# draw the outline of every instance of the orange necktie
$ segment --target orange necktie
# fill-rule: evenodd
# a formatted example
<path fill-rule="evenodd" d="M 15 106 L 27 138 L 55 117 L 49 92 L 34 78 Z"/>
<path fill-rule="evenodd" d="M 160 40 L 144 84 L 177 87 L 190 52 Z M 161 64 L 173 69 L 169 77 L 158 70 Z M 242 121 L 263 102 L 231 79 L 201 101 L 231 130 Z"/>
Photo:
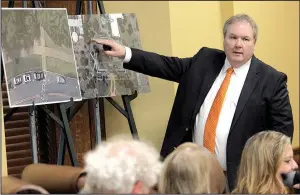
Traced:
<path fill-rule="evenodd" d="M 216 129 L 218 122 L 219 117 L 224 100 L 230 81 L 231 76 L 233 72 L 233 68 L 231 67 L 227 69 L 227 73 L 224 80 L 223 81 L 220 88 L 217 93 L 211 108 L 207 119 L 206 122 L 204 130 L 204 137 L 203 144 L 205 148 L 206 148 L 213 153 L 214 153 L 215 147 L 215 143 Z"/>

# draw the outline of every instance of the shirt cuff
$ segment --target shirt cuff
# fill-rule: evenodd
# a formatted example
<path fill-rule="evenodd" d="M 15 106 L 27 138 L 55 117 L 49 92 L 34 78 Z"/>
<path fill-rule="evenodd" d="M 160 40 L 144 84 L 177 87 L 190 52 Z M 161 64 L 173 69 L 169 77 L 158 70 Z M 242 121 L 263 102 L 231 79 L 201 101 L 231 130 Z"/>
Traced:
<path fill-rule="evenodd" d="M 132 55 L 132 52 L 130 48 L 125 46 L 125 56 L 123 60 L 124 63 L 128 63 L 131 59 Z"/>

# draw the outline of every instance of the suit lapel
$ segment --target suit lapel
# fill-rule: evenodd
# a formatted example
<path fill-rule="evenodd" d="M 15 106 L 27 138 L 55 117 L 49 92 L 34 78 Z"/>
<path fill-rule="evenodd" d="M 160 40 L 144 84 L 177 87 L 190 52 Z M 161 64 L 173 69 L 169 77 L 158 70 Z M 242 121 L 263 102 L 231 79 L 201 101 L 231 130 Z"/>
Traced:
<path fill-rule="evenodd" d="M 193 117 L 191 118 L 195 119 L 196 116 L 199 111 L 202 104 L 204 100 L 212 86 L 216 78 L 220 72 L 224 64 L 226 56 L 225 53 L 222 53 L 221 56 L 214 59 L 214 64 L 207 67 L 206 72 L 205 70 L 205 75 L 200 92 L 199 91 L 198 97 L 199 97 L 193 113 Z M 194 120 L 193 123 L 194 125 Z"/>
<path fill-rule="evenodd" d="M 259 69 L 258 67 L 259 65 L 255 56 L 253 56 L 247 76 L 243 87 L 238 101 L 234 116 L 231 126 L 230 132 L 231 132 L 240 116 L 248 100 L 252 93 L 259 79 Z"/>

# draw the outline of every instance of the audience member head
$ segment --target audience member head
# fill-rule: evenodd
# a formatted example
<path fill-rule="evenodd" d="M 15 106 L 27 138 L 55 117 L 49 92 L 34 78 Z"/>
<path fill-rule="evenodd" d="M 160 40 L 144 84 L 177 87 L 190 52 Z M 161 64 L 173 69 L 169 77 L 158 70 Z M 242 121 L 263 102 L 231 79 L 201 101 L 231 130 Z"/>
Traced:
<path fill-rule="evenodd" d="M 173 194 L 183 193 L 187 194 L 192 193 L 223 193 L 226 188 L 226 181 L 225 176 L 222 169 L 220 165 L 214 156 L 205 148 L 197 145 L 193 143 L 184 143 L 166 157 L 159 181 L 158 189 L 160 193 L 168 194 L 172 193 Z"/>
<path fill-rule="evenodd" d="M 157 185 L 159 175 L 162 165 L 159 154 L 155 148 L 141 141 L 121 137 L 117 137 L 100 144 L 93 150 L 86 154 L 85 159 L 86 183 L 81 193 L 85 194 L 90 193 L 123 193 L 146 194 L 151 192 L 152 188 Z"/>
<path fill-rule="evenodd" d="M 282 181 L 281 174 L 289 172 L 298 167 L 293 158 L 293 151 L 290 138 L 283 134 L 279 132 L 273 131 L 263 131 L 256 134 L 250 138 L 247 142 L 243 151 L 238 173 L 236 190 L 235 188 L 233 192 L 234 193 L 267 194 L 272 193 L 286 193 L 286 191 Z"/>

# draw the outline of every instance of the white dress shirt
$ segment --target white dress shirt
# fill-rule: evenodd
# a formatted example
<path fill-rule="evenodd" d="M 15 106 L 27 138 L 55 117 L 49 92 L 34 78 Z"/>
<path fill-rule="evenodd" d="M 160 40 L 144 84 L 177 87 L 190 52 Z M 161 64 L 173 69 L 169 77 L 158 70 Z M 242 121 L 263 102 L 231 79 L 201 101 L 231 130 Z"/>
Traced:
<path fill-rule="evenodd" d="M 243 65 L 238 68 L 234 68 L 234 72 L 231 77 L 230 81 L 223 104 L 219 117 L 218 123 L 216 129 L 216 136 L 215 155 L 220 164 L 224 171 L 228 170 L 227 169 L 226 162 L 226 150 L 227 140 L 229 132 L 235 111 L 238 100 L 243 86 L 250 66 L 251 58 L 247 63 Z M 213 84 L 200 108 L 200 112 L 197 114 L 194 129 L 194 134 L 193 138 L 195 143 L 199 145 L 203 146 L 204 131 L 205 125 L 209 112 L 214 100 L 217 93 L 226 75 L 226 71 L 231 66 L 226 58 L 223 66 L 219 74 Z"/>
<path fill-rule="evenodd" d="M 224 171 L 228 170 L 227 169 L 226 162 L 226 148 L 228 135 L 236 108 L 239 97 L 247 75 L 248 71 L 249 71 L 251 59 L 248 62 L 238 68 L 234 68 L 234 72 L 232 75 L 219 117 L 219 120 L 216 129 L 216 136 L 215 155 L 220 164 Z M 211 107 L 217 93 L 226 75 L 227 68 L 232 67 L 226 58 L 223 66 L 219 74 L 213 84 L 200 108 L 200 112 L 197 114 L 194 129 L 193 141 L 199 145 L 203 146 L 204 130 L 205 124 Z M 125 57 L 123 62 L 128 63 L 132 57 L 132 53 L 131 48 L 125 47 Z"/>

